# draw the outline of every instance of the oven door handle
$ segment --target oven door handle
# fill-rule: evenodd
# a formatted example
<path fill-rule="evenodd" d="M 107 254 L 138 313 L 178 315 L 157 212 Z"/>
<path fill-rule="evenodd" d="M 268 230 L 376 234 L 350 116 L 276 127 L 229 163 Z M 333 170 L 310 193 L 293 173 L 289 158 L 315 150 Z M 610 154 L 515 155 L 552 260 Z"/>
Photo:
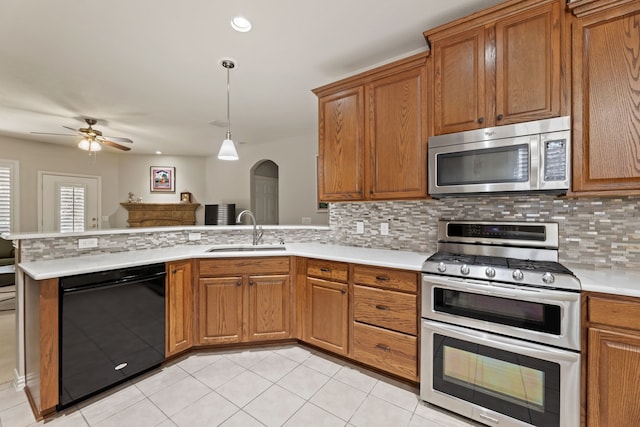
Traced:
<path fill-rule="evenodd" d="M 494 282 L 486 282 L 474 281 L 466 279 L 446 278 L 439 276 L 434 276 L 423 274 L 423 282 L 440 287 L 457 291 L 487 294 L 493 296 L 537 301 L 541 300 L 545 302 L 556 301 L 554 302 L 569 301 L 573 302 L 580 300 L 580 294 L 576 292 L 557 291 L 548 289 L 516 287 Z"/>
<path fill-rule="evenodd" d="M 422 319 L 423 325 L 423 332 L 427 332 L 432 331 L 441 335 L 458 339 L 506 351 L 544 360 L 548 360 L 563 364 L 573 364 L 580 361 L 580 354 L 557 348 L 545 346 L 533 343 L 492 334 L 490 333 L 477 331 L 452 325 Z"/>

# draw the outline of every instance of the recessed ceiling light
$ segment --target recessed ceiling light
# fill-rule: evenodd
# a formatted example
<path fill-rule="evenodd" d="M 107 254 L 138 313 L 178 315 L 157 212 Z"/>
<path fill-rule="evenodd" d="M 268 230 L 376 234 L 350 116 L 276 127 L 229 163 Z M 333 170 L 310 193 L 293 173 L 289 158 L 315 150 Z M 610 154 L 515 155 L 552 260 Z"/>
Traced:
<path fill-rule="evenodd" d="M 163 153 L 160 151 L 156 151 L 155 154 L 160 155 Z"/>
<path fill-rule="evenodd" d="M 237 16 L 233 18 L 232 17 L 231 24 L 232 28 L 237 31 L 240 32 L 247 32 L 251 30 L 252 26 L 249 20 L 241 16 Z"/>

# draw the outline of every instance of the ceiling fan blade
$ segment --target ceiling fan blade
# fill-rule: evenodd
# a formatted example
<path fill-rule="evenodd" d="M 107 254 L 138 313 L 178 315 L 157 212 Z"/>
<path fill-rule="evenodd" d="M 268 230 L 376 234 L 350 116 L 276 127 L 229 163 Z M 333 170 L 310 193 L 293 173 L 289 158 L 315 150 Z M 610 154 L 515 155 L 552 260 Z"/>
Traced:
<path fill-rule="evenodd" d="M 133 141 L 132 140 L 128 138 L 118 137 L 107 136 L 103 136 L 101 137 L 97 137 L 97 139 L 104 140 L 108 140 L 126 143 L 133 143 Z"/>
<path fill-rule="evenodd" d="M 72 131 L 79 134 L 81 132 L 77 131 L 79 130 L 71 127 L 62 125 L 64 126 L 61 126 L 64 128 Z"/>
<path fill-rule="evenodd" d="M 38 132 L 30 132 L 31 134 L 46 135 L 64 136 L 76 136 L 78 135 L 54 133 Z"/>
<path fill-rule="evenodd" d="M 131 149 L 130 147 L 124 146 L 108 140 L 101 137 L 100 142 L 108 146 L 125 151 L 130 151 Z"/>

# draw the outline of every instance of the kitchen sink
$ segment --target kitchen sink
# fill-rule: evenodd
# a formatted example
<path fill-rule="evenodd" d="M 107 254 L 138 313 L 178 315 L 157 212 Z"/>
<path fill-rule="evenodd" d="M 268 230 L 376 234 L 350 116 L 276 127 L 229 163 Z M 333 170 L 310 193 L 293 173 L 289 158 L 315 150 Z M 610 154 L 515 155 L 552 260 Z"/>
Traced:
<path fill-rule="evenodd" d="M 252 252 L 275 251 L 285 251 L 286 247 L 281 245 L 279 246 L 261 246 L 246 246 L 224 247 L 212 247 L 205 252 Z"/>

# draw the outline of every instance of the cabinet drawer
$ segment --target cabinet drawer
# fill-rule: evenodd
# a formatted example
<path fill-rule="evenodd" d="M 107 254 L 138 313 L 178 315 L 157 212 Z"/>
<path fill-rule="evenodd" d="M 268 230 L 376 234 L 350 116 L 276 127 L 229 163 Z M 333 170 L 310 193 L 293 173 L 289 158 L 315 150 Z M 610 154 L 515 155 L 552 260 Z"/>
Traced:
<path fill-rule="evenodd" d="M 354 275 L 353 279 L 355 283 L 383 288 L 398 290 L 409 292 L 417 293 L 418 285 L 418 273 L 414 272 L 384 268 L 356 265 L 354 268 Z"/>
<path fill-rule="evenodd" d="M 246 258 L 203 259 L 201 259 L 199 265 L 199 273 L 200 277 L 214 277 L 243 274 L 244 273 L 256 275 L 270 273 L 280 273 L 289 274 L 290 262 L 289 257 L 248 257 Z"/>
<path fill-rule="evenodd" d="M 354 320 L 386 328 L 413 335 L 417 335 L 417 296 L 393 291 L 354 285 Z"/>
<path fill-rule="evenodd" d="M 348 266 L 346 263 L 324 260 L 309 259 L 307 262 L 307 275 L 313 277 L 342 282 L 347 282 L 348 278 Z"/>
<path fill-rule="evenodd" d="M 640 301 L 619 300 L 589 296 L 588 301 L 588 318 L 589 322 L 597 323 L 636 330 L 640 330 Z"/>
<path fill-rule="evenodd" d="M 359 361 L 408 379 L 413 381 L 417 381 L 418 372 L 417 369 L 417 338 L 413 336 L 408 335 L 354 322 L 354 358 Z"/>

